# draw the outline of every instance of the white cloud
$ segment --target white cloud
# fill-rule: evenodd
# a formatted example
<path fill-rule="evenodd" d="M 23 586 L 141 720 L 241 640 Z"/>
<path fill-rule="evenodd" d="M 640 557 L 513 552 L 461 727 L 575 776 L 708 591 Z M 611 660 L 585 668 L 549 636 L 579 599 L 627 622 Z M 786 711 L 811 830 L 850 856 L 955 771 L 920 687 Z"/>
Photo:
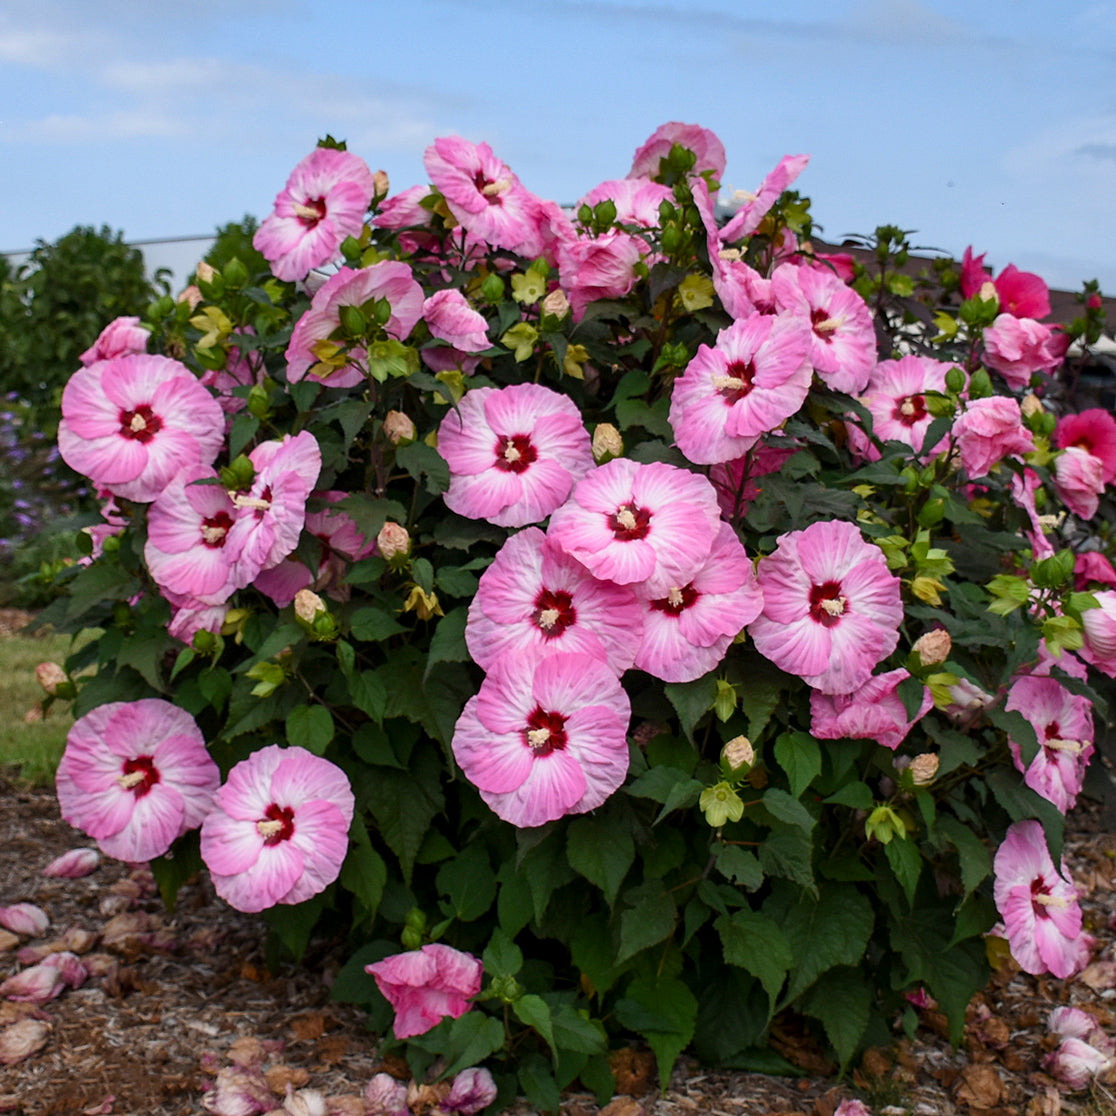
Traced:
<path fill-rule="evenodd" d="M 947 44 L 973 39 L 974 29 L 939 13 L 918 0 L 857 0 L 843 22 L 860 36 L 906 44 L 913 42 Z"/>
<path fill-rule="evenodd" d="M 52 114 L 12 126 L 0 125 L 0 141 L 38 144 L 97 144 L 112 140 L 173 137 L 184 135 L 189 125 L 166 114 L 148 110 L 123 110 L 96 115 Z"/>

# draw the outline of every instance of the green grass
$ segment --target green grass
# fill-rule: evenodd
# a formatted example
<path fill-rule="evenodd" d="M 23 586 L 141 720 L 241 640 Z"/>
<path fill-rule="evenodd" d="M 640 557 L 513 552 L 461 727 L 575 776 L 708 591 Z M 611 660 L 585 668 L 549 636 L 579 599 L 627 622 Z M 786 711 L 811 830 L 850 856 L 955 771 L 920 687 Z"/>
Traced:
<path fill-rule="evenodd" d="M 0 639 L 0 772 L 27 784 L 48 785 L 53 782 L 54 772 L 63 750 L 67 733 L 72 723 L 69 702 L 56 701 L 44 720 L 28 724 L 23 717 L 45 696 L 35 677 L 35 666 L 44 661 L 63 663 L 74 647 L 71 636 L 53 636 L 38 638 L 15 635 Z"/>

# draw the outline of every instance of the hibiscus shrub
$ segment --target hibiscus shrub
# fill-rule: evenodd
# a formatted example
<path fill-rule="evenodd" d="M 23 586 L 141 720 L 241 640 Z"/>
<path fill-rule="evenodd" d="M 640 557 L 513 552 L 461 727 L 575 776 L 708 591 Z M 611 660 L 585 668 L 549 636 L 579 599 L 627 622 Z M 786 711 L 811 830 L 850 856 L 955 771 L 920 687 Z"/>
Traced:
<path fill-rule="evenodd" d="M 638 150 L 629 177 L 600 184 L 569 212 L 530 193 L 486 145 L 440 138 L 426 152 L 430 183 L 390 196 L 386 176 L 330 140 L 299 164 L 254 238 L 273 274 L 253 277 L 237 258 L 153 306 L 144 325 L 76 372 L 62 399 L 61 454 L 109 499 L 86 565 L 63 572 L 50 621 L 104 631 L 72 658 L 78 719 L 58 779 L 65 814 L 113 855 L 150 858 L 166 899 L 204 863 L 226 902 L 265 914 L 277 947 L 299 955 L 316 929 L 348 932 L 353 956 L 333 984 L 337 998 L 367 1004 L 373 1027 L 393 1030 L 417 1074 L 495 1060 L 505 1097 L 518 1088 L 547 1111 L 575 1078 L 604 1097 L 614 1089 L 608 1050 L 641 1035 L 665 1080 L 679 1052 L 736 1067 L 785 1065 L 764 1047 L 775 1016 L 794 1013 L 841 1065 L 936 1001 L 959 1039 L 967 1000 L 986 983 L 990 933 L 1026 972 L 1069 974 L 1090 957 L 1072 884 L 1059 868 L 1063 815 L 1076 801 L 1093 748 L 1091 668 L 1116 675 L 1115 572 L 1088 525 L 1116 471 L 1116 420 L 1097 409 L 1068 415 L 1059 377 L 1074 332 L 1096 339 L 1096 304 L 1071 331 L 1050 326 L 1042 281 L 1011 268 L 992 281 L 969 252 L 960 265 L 960 297 L 917 298 L 896 265 L 897 229 L 880 236 L 879 273 L 810 248 L 807 200 L 785 192 L 807 160 L 788 156 L 725 223 L 716 210 L 724 150 L 705 129 L 670 123 Z"/>

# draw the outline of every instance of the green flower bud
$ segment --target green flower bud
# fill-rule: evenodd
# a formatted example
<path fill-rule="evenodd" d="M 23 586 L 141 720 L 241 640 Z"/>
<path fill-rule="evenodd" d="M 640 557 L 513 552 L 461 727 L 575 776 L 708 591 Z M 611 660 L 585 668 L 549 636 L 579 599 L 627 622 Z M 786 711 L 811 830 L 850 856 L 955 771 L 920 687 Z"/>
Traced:
<path fill-rule="evenodd" d="M 707 787 L 700 796 L 699 805 L 705 816 L 707 823 L 714 828 L 721 828 L 729 821 L 739 821 L 743 815 L 744 805 L 739 796 L 729 783 L 722 781 L 711 787 Z"/>
<path fill-rule="evenodd" d="M 489 274 L 482 283 L 481 289 L 481 293 L 484 299 L 489 303 L 498 303 L 504 297 L 505 289 L 505 285 L 503 280 L 499 275 L 493 274 Z"/>
<path fill-rule="evenodd" d="M 965 389 L 966 378 L 964 372 L 958 367 L 952 367 L 946 372 L 945 379 L 945 383 L 948 390 L 954 394 L 958 394 Z"/>

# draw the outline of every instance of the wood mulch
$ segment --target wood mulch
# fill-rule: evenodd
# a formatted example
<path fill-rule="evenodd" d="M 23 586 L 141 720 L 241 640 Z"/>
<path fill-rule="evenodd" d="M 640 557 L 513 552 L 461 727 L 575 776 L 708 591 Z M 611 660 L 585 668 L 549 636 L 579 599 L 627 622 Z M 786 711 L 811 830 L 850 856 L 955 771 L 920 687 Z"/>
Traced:
<path fill-rule="evenodd" d="M 218 899 L 204 875 L 184 886 L 174 912 L 164 910 L 147 871 L 108 860 L 86 879 L 45 879 L 40 871 L 53 857 L 90 841 L 61 820 L 51 791 L 17 786 L 0 778 L 0 905 L 33 902 L 47 912 L 52 924 L 40 938 L 0 934 L 0 981 L 25 968 L 19 950 L 56 941 L 73 928 L 85 932 L 79 947 L 94 976 L 41 1007 L 0 1000 L 0 1033 L 27 1020 L 38 1020 L 42 1047 L 15 1065 L 0 1066 L 0 1112 L 26 1116 L 193 1116 L 207 1112 L 202 1099 L 218 1073 L 237 1062 L 262 1062 L 279 1110 L 287 1090 L 317 1090 L 329 1100 L 328 1116 L 362 1116 L 360 1095 L 373 1073 L 383 1067 L 359 1009 L 329 1002 L 330 978 L 347 959 L 340 943 L 313 943 L 306 965 L 269 973 L 264 958 L 265 931 L 259 918 L 235 912 Z M 1087 1107 L 1116 1099 L 1116 1085 L 1098 1083 L 1094 1096 L 1060 1094 L 1040 1065 L 1050 1046 L 1045 1020 L 1052 1007 L 1070 1003 L 1090 1010 L 1111 1034 L 1116 1023 L 1116 932 L 1110 926 L 1116 901 L 1116 833 L 1103 824 L 1099 805 L 1086 800 L 1073 815 L 1066 856 L 1082 896 L 1088 930 L 1098 939 L 1093 966 L 1065 982 L 1005 970 L 970 1007 L 964 1045 L 954 1050 L 944 1037 L 944 1018 L 924 1009 L 916 1039 L 869 1052 L 850 1079 L 836 1083 L 815 1044 L 788 1024 L 776 1028 L 775 1045 L 807 1074 L 799 1079 L 705 1069 L 682 1058 L 667 1093 L 659 1095 L 647 1053 L 622 1050 L 615 1067 L 621 1094 L 604 1110 L 604 1116 L 831 1116 L 841 1099 L 858 1096 L 869 1103 L 875 1116 L 1056 1116 L 1060 1113 L 1116 1114 L 1116 1107 Z M 593 1116 L 600 1111 L 591 1094 L 570 1093 L 563 1100 L 564 1116 Z"/>

